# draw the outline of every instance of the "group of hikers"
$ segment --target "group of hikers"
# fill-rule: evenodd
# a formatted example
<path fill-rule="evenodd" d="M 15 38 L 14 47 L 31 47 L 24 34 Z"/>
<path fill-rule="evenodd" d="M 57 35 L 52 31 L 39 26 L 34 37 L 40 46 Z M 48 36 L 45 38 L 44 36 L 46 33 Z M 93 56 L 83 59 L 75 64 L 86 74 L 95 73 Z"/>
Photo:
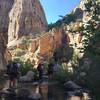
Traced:
<path fill-rule="evenodd" d="M 52 79 L 54 72 L 54 65 L 51 61 L 48 65 L 48 69 L 46 74 L 47 74 L 49 79 Z M 44 63 L 39 63 L 38 67 L 37 68 L 39 75 L 39 80 L 43 80 L 43 76 L 45 71 L 44 70 Z"/>
<path fill-rule="evenodd" d="M 13 62 L 10 61 L 7 66 L 7 73 L 9 77 L 9 88 L 17 86 L 16 85 L 18 77 L 19 79 L 20 73 L 20 69 L 21 65 L 19 63 Z M 39 81 L 43 81 L 44 71 L 45 68 L 44 63 L 42 63 L 40 62 L 37 67 Z M 48 68 L 46 75 L 48 75 L 48 78 L 51 79 L 52 79 L 54 71 L 54 65 L 51 61 L 50 63 L 49 61 Z"/>

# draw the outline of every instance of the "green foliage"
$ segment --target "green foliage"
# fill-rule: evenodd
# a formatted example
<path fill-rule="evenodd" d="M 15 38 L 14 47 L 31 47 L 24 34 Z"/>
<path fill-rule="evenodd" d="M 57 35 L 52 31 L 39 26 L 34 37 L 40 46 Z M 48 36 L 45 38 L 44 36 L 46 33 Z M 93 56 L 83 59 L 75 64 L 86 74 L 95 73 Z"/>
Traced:
<path fill-rule="evenodd" d="M 86 10 L 84 10 L 90 12 L 92 10 L 90 9 L 92 6 L 92 2 L 93 1 L 89 0 L 88 3 L 85 4 Z"/>
<path fill-rule="evenodd" d="M 72 58 L 73 52 L 73 48 L 67 46 L 67 44 L 62 44 L 62 46 L 61 46 L 55 50 L 54 57 L 55 60 L 56 58 L 56 61 L 61 62 L 67 62 Z"/>
<path fill-rule="evenodd" d="M 14 58 L 12 62 L 20 63 L 20 71 L 21 75 L 25 75 L 27 72 L 31 70 L 32 71 L 36 74 L 37 74 L 37 70 L 38 69 L 34 68 L 35 67 L 31 64 L 23 62 L 18 58 L 15 59 Z"/>
<path fill-rule="evenodd" d="M 24 55 L 26 51 L 18 48 L 13 51 L 15 54 L 15 56 L 19 56 Z"/>
<path fill-rule="evenodd" d="M 44 70 L 46 74 L 48 70 L 48 62 L 44 62 Z"/>
<path fill-rule="evenodd" d="M 83 43 L 86 51 L 87 47 L 89 46 L 87 45 L 90 41 L 90 38 L 92 43 L 92 38 L 91 40 L 92 36 L 94 36 L 92 37 L 96 39 L 98 38 L 94 37 L 95 34 L 97 34 L 98 27 L 98 23 L 100 19 L 99 20 L 100 9 L 99 5 L 100 7 L 100 2 L 97 0 L 89 0 L 88 3 L 85 4 L 86 10 L 87 11 L 93 13 L 92 16 L 91 20 L 88 21 L 84 28 L 84 29 L 83 33 L 86 38 L 83 42 L 85 43 Z"/>
<path fill-rule="evenodd" d="M 12 61 L 12 62 L 21 63 L 22 65 L 23 62 L 18 58 L 14 58 Z"/>
<path fill-rule="evenodd" d="M 85 77 L 85 81 L 90 90 L 92 90 L 93 96 L 94 94 L 94 99 L 96 100 L 100 100 L 97 98 L 100 98 L 99 94 L 100 92 L 100 87 L 99 89 L 100 81 L 100 66 L 99 68 L 100 62 L 100 30 L 99 25 L 100 27 L 100 21 L 99 23 L 100 19 L 99 17 L 100 13 L 100 1 L 98 0 L 89 0 L 88 3 L 85 4 L 86 10 L 87 11 L 91 13 L 92 13 L 92 15 L 91 20 L 88 21 L 85 26 L 83 30 L 83 35 L 84 35 L 86 39 L 83 41 L 85 53 L 85 57 L 86 56 L 92 60 L 92 64 L 90 65 L 90 69 L 88 71 L 84 70 L 85 73 L 87 73 Z M 81 72 L 80 68 L 79 71 L 80 72 Z M 81 66 L 80 66 L 81 68 L 83 67 Z"/>
<path fill-rule="evenodd" d="M 48 27 L 47 31 L 48 31 L 53 28 L 56 27 L 62 28 L 65 24 L 68 24 L 72 22 L 75 22 L 75 15 L 73 13 L 69 13 L 71 14 L 67 14 L 66 16 L 59 16 L 62 18 L 60 19 L 56 22 L 53 24 L 52 23 L 48 25 Z"/>
<path fill-rule="evenodd" d="M 73 66 L 77 66 L 78 62 L 78 54 L 75 53 L 77 52 L 74 52 L 72 57 L 71 60 Z"/>
<path fill-rule="evenodd" d="M 72 79 L 72 75 L 69 71 L 68 73 L 68 70 L 63 68 L 63 66 L 61 66 L 56 74 L 55 73 L 54 79 L 59 81 L 60 82 L 64 83 L 64 82 L 69 80 Z"/>
<path fill-rule="evenodd" d="M 72 22 L 75 22 L 75 16 L 72 12 L 71 14 L 69 14 L 62 18 L 64 19 L 63 20 L 62 19 L 63 23 L 68 24 Z"/>
<path fill-rule="evenodd" d="M 55 27 L 59 27 L 60 28 L 62 24 L 62 22 L 63 21 L 59 20 L 55 23 L 52 23 L 48 25 L 48 27 L 47 31 L 48 31 Z"/>
<path fill-rule="evenodd" d="M 99 72 L 100 71 L 100 68 L 99 65 L 100 65 L 100 60 L 99 59 L 100 57 L 99 58 L 97 57 L 94 58 L 93 62 L 96 62 L 91 65 L 91 67 L 87 75 L 87 79 L 86 82 L 91 91 L 92 90 L 95 99 L 99 97 L 100 98 L 99 93 L 100 93 L 100 88 L 99 88 L 99 85 L 100 85 L 100 77 L 99 76 L 100 76 L 100 72 Z M 99 60 L 99 61 L 98 60 Z M 97 99 L 98 100 L 98 99 Z"/>
<path fill-rule="evenodd" d="M 33 65 L 31 64 L 26 63 L 22 63 L 21 65 L 20 72 L 21 70 L 21 75 L 25 75 L 28 71 L 32 70 L 33 72 Z"/>

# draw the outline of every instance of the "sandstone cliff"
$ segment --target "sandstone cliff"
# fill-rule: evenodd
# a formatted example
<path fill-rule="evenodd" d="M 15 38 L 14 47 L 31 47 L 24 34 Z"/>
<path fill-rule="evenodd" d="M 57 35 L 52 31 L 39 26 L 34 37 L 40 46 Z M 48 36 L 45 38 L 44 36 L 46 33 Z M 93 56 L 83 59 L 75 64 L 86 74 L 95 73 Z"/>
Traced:
<path fill-rule="evenodd" d="M 14 0 L 0 0 L 0 70 L 2 70 L 6 69 L 6 56 L 7 52 L 6 51 L 7 39 L 8 39 L 7 35 L 9 20 L 9 16 L 8 15 L 12 7 Z"/>
<path fill-rule="evenodd" d="M 24 62 L 26 62 L 37 65 L 39 63 L 39 59 L 40 61 L 42 57 L 43 60 L 49 60 L 52 56 L 53 58 L 53 54 L 56 48 L 58 48 L 61 44 L 61 42 L 62 34 L 60 29 L 55 28 L 50 31 L 34 39 L 35 38 L 31 38 L 27 36 L 23 36 L 23 37 L 17 40 L 13 41 L 8 44 L 8 47 L 11 53 L 13 59 L 18 59 Z"/>
<path fill-rule="evenodd" d="M 34 39 L 35 35 L 35 34 L 39 34 L 41 32 L 45 31 L 47 26 L 47 22 L 45 16 L 44 11 L 41 4 L 40 4 L 39 0 L 0 0 L 0 70 L 2 70 L 6 69 L 6 65 L 8 60 L 11 59 L 11 55 L 12 56 L 9 51 L 8 51 L 6 47 L 7 47 L 7 43 L 9 43 L 8 40 L 12 43 L 12 47 L 13 49 L 13 44 L 17 43 L 12 42 L 12 40 L 15 40 L 15 42 L 17 38 L 20 42 L 19 37 L 26 36 L 33 37 Z M 21 46 L 22 49 L 22 47 L 19 42 L 19 44 L 17 44 L 17 48 L 19 46 Z M 25 47 L 24 45 L 23 48 Z"/>
<path fill-rule="evenodd" d="M 38 33 L 42 33 L 42 32 L 46 30 L 47 23 L 43 9 L 39 1 L 40 0 L 15 0 L 14 3 L 14 4 L 9 14 L 9 26 L 8 28 L 8 23 L 7 21 L 7 26 L 5 25 L 4 24 L 5 27 L 1 29 L 7 30 L 8 29 L 8 36 L 9 40 L 8 47 L 11 52 L 12 58 L 15 59 L 19 59 L 25 62 L 29 62 L 33 64 L 36 63 L 38 63 L 38 61 L 42 56 L 45 59 L 52 57 L 55 50 L 57 48 L 62 45 L 61 44 L 63 35 L 61 29 L 59 28 L 55 28 L 55 26 L 53 29 L 46 33 L 44 32 L 44 35 L 39 35 L 36 39 L 35 36 Z M 66 34 L 66 38 L 65 42 L 67 41 L 66 46 L 67 44 L 67 48 L 72 48 L 73 50 L 72 55 L 73 53 L 71 60 L 73 60 L 74 55 L 78 57 L 76 58 L 75 61 L 78 58 L 82 58 L 84 54 L 84 51 L 82 51 L 83 46 L 84 48 L 83 42 L 85 38 L 82 28 L 84 28 L 87 24 L 88 21 L 91 20 L 91 15 L 92 17 L 93 13 L 92 11 L 86 11 L 85 4 L 89 0 L 81 0 L 80 4 L 75 8 L 71 14 L 65 16 L 62 20 L 58 21 L 55 25 L 60 24 L 57 26 L 59 27 L 59 25 L 62 25 Z M 67 60 L 69 55 L 70 57 L 70 53 L 68 53 L 70 49 L 67 49 L 63 51 L 65 52 L 64 57 L 67 55 L 66 58 Z M 5 39 L 1 38 L 1 41 L 8 40 L 6 39 Z M 74 62 L 78 65 L 77 61 Z M 13 4 L 13 2 L 11 3 L 10 1 L 10 4 Z M 7 14 L 7 19 L 8 17 L 8 12 Z M 6 42 L 4 42 L 1 44 L 5 43 L 6 45 Z M 7 33 L 5 32 L 0 32 L 3 33 Z M 62 51 L 59 53 L 62 54 Z M 3 37 L 5 38 L 7 35 Z M 4 2 L 2 0 L 0 1 Z M 5 52 L 1 53 L 4 54 L 4 53 Z M 10 55 L 10 53 L 7 54 Z M 2 23 L 1 26 L 3 25 Z"/>
<path fill-rule="evenodd" d="M 25 37 L 14 41 L 8 45 L 9 47 L 12 46 L 11 51 L 12 55 L 14 59 L 18 57 L 20 57 L 24 61 L 28 61 L 32 63 L 34 63 L 34 61 L 37 61 L 41 58 L 39 57 L 43 57 L 47 59 L 48 57 L 52 57 L 55 50 L 57 48 L 61 45 L 61 40 L 63 36 L 61 30 L 55 28 L 50 31 L 44 35 L 39 37 L 35 39 L 33 38 L 31 39 L 32 36 L 27 38 L 27 36 L 25 39 Z M 33 33 L 34 35 L 34 28 L 33 23 L 34 18 L 36 18 L 35 20 L 35 24 L 34 25 L 38 25 L 37 24 L 40 20 L 39 21 L 37 20 L 38 16 L 36 17 L 34 13 L 33 15 L 32 13 L 34 9 L 37 10 L 37 14 L 38 12 L 40 15 L 40 19 L 45 23 L 44 25 L 45 27 L 46 23 L 45 17 L 42 9 L 42 14 L 40 9 L 35 5 L 34 6 L 34 8 L 32 8 L 32 2 L 34 5 L 33 1 L 36 2 L 36 1 L 32 0 L 34 1 L 29 0 L 27 3 L 27 5 L 25 0 L 20 1 L 18 0 L 17 0 L 12 10 L 9 15 L 10 19 L 11 22 L 10 22 L 8 34 L 9 34 L 9 40 L 20 37 L 21 36 L 25 36 L 25 35 Z M 74 15 L 75 19 L 74 22 L 70 22 L 64 25 L 65 29 L 65 33 L 67 34 L 66 39 L 67 41 L 68 39 L 68 43 L 65 43 L 69 46 L 66 48 L 70 47 L 73 48 L 74 51 L 73 52 L 77 53 L 80 58 L 81 56 L 82 58 L 83 54 L 80 49 L 81 48 L 83 47 L 82 42 L 82 41 L 84 37 L 82 37 L 81 32 L 74 32 L 76 31 L 80 28 L 83 27 L 83 18 L 85 17 L 83 7 L 84 9 L 84 3 L 86 2 L 81 1 L 79 6 L 74 9 L 72 16 L 71 14 L 72 18 Z M 26 4 L 28 9 L 24 8 L 24 4 L 25 6 Z M 65 51 L 66 53 L 70 51 Z M 66 56 L 68 56 L 71 54 L 69 53 L 70 54 Z M 17 12 L 14 11 L 17 10 Z M 67 19 L 67 20 L 69 20 L 71 19 Z M 63 23 L 64 21 L 64 20 L 62 21 Z M 40 26 L 42 25 L 40 24 L 39 24 Z M 30 8 L 30 12 L 29 10 Z M 17 5 L 19 6 L 16 6 Z M 29 41 L 31 42 L 28 42 Z"/>
<path fill-rule="evenodd" d="M 19 37 L 31 34 L 34 36 L 38 33 L 38 34 L 43 31 L 45 31 L 47 26 L 47 22 L 45 16 L 42 6 L 39 1 L 40 0 L 15 0 L 14 5 L 12 8 L 11 12 L 9 14 L 9 24 L 8 33 L 9 41 L 16 39 L 20 38 Z"/>
<path fill-rule="evenodd" d="M 52 25 L 50 25 L 50 29 L 55 27 L 59 27 L 60 29 L 60 27 L 64 28 L 65 32 L 67 35 L 69 41 L 68 43 L 68 47 L 73 49 L 72 58 L 70 59 L 72 62 L 70 62 L 70 65 L 74 63 L 74 64 L 76 64 L 77 67 L 78 65 L 78 63 L 77 59 L 79 59 L 83 58 L 83 57 L 85 53 L 84 49 L 85 51 L 86 46 L 91 45 L 91 43 L 89 43 L 89 39 L 95 34 L 98 34 L 99 29 L 100 25 L 100 21 L 99 23 L 100 17 L 100 1 L 98 0 L 95 1 L 91 0 L 81 0 L 78 6 L 69 14 L 63 17 L 55 23 Z M 67 60 L 69 55 L 70 56 L 70 52 L 68 56 L 66 56 L 66 58 Z M 66 49 L 66 53 L 68 52 Z M 76 57 L 75 60 L 74 57 L 75 57 Z M 73 58 L 74 60 L 74 62 L 73 62 Z"/>

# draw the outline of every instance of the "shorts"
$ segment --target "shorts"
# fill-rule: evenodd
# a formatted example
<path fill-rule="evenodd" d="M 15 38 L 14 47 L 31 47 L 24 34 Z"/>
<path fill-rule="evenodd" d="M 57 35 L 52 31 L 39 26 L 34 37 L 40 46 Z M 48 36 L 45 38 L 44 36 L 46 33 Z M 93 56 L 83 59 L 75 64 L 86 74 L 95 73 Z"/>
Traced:
<path fill-rule="evenodd" d="M 53 73 L 53 71 L 48 71 L 48 75 L 52 75 Z"/>
<path fill-rule="evenodd" d="M 15 74 L 10 74 L 9 77 L 9 78 L 12 82 L 14 79 L 17 79 L 17 75 Z"/>

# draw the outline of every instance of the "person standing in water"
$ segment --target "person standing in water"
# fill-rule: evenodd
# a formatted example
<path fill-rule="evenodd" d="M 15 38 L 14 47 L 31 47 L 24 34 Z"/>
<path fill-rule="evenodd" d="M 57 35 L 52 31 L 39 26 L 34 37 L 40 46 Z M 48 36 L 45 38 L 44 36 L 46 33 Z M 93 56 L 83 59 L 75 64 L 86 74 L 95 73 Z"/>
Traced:
<path fill-rule="evenodd" d="M 17 63 L 13 62 L 9 62 L 9 64 L 7 66 L 7 73 L 9 77 L 9 88 L 15 87 L 16 86 L 18 74 L 19 74 L 18 69 Z"/>
<path fill-rule="evenodd" d="M 48 75 L 49 79 L 52 79 L 53 77 L 54 69 L 54 65 L 51 61 L 48 65 Z"/>
<path fill-rule="evenodd" d="M 42 81 L 43 79 L 44 67 L 44 65 L 41 61 L 38 65 L 37 69 L 39 73 L 39 80 Z"/>

